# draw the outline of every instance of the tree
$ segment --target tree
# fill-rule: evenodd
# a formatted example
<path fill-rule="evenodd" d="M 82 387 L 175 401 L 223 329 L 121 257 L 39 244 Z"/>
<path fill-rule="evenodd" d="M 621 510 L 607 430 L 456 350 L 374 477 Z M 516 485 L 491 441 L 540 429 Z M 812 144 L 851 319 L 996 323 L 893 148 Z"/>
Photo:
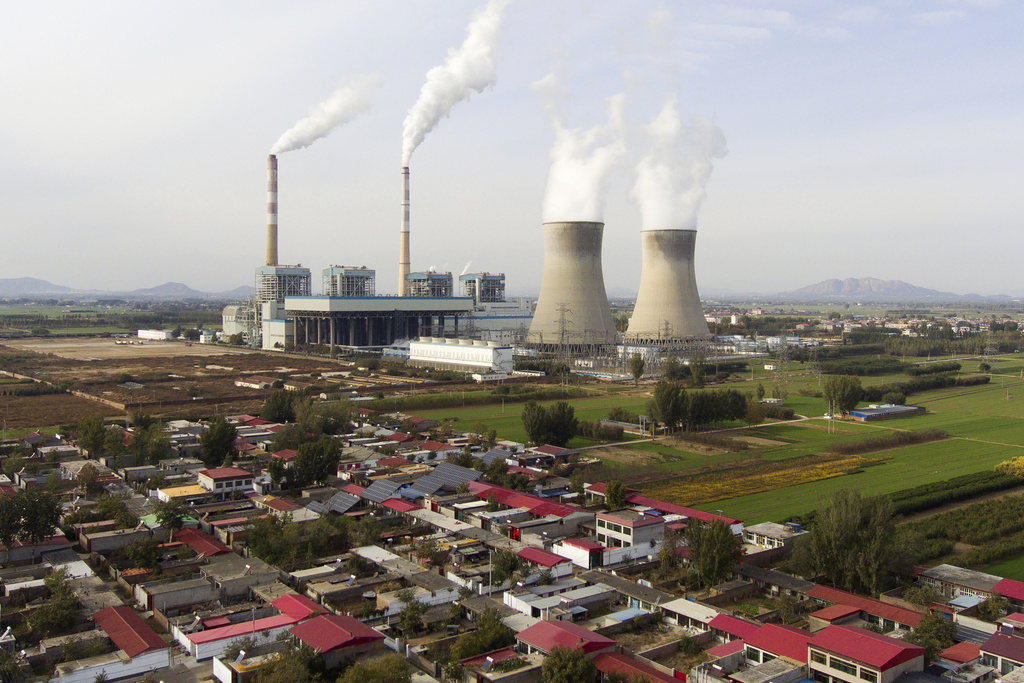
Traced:
<path fill-rule="evenodd" d="M 999 592 L 995 591 L 988 598 L 978 605 L 978 615 L 983 619 L 987 621 L 994 622 L 1009 611 L 1010 607 L 1009 603 Z"/>
<path fill-rule="evenodd" d="M 677 567 L 679 563 L 679 556 L 677 551 L 681 537 L 678 531 L 672 530 L 666 530 L 661 549 L 658 551 L 658 559 L 661 564 L 661 568 L 666 571 Z"/>
<path fill-rule="evenodd" d="M 677 427 L 683 421 L 687 405 L 687 396 L 678 382 L 669 380 L 662 380 L 656 386 L 653 393 L 652 399 L 648 404 L 648 411 L 654 421 L 661 424 L 670 429 Z"/>
<path fill-rule="evenodd" d="M 234 443 L 237 437 L 237 431 L 234 425 L 228 423 L 224 417 L 218 415 L 211 420 L 206 431 L 199 436 L 200 446 L 200 459 L 209 467 L 219 467 L 233 450 Z"/>
<path fill-rule="evenodd" d="M 925 648 L 925 659 L 929 663 L 938 652 L 950 647 L 956 643 L 957 629 L 951 619 L 945 618 L 938 613 L 929 613 L 923 615 L 911 634 L 904 639 L 907 641 Z"/>
<path fill-rule="evenodd" d="M 752 425 L 759 424 L 765 420 L 767 411 L 764 405 L 758 402 L 752 400 L 747 402 L 746 412 L 744 419 L 747 423 Z"/>
<path fill-rule="evenodd" d="M 766 392 L 765 391 L 763 384 L 759 383 L 756 392 L 758 402 L 759 401 L 763 400 Z"/>
<path fill-rule="evenodd" d="M 273 392 L 267 397 L 263 406 L 260 411 L 260 417 L 267 420 L 280 423 L 295 422 L 296 414 L 294 402 L 295 394 L 282 388 Z"/>
<path fill-rule="evenodd" d="M 78 607 L 77 599 L 67 581 L 67 574 L 62 568 L 53 571 L 44 578 L 44 584 L 49 592 L 49 598 L 29 616 L 28 622 L 34 636 L 39 639 L 58 634 L 71 628 L 74 623 Z"/>
<path fill-rule="evenodd" d="M 887 497 L 864 499 L 855 491 L 838 490 L 819 508 L 809 534 L 797 540 L 791 561 L 795 570 L 804 575 L 822 575 L 832 585 L 848 590 L 862 589 L 876 595 L 883 589 L 889 573 L 906 569 L 914 560 L 915 546 L 914 538 L 904 529 L 895 524 L 892 500 Z"/>
<path fill-rule="evenodd" d="M 626 505 L 627 493 L 625 485 L 619 480 L 613 479 L 606 482 L 605 503 L 606 507 L 610 510 L 620 509 Z"/>
<path fill-rule="evenodd" d="M 630 372 L 634 380 L 634 384 L 637 385 L 640 378 L 642 378 L 645 370 L 645 362 L 643 356 L 638 353 L 631 355 L 629 362 L 630 368 Z"/>
<path fill-rule="evenodd" d="M 830 412 L 848 413 L 856 407 L 863 397 L 863 390 L 859 378 L 847 375 L 830 375 L 825 378 L 822 389 L 823 395 L 829 406 Z"/>
<path fill-rule="evenodd" d="M 699 387 L 703 386 L 707 369 L 707 361 L 706 356 L 702 353 L 698 352 L 691 357 L 689 362 L 689 366 L 693 384 Z"/>
<path fill-rule="evenodd" d="M 929 607 L 935 602 L 942 602 L 943 598 L 939 592 L 933 588 L 926 586 L 913 586 L 904 590 L 901 596 L 902 599 L 913 604 L 925 607 Z"/>
<path fill-rule="evenodd" d="M 19 493 L 15 498 L 21 518 L 20 529 L 18 536 L 24 543 L 38 543 L 51 538 L 60 521 L 60 504 L 58 498 L 51 493 L 35 489 L 29 489 Z"/>
<path fill-rule="evenodd" d="M 513 574 L 519 570 L 520 564 L 519 559 L 516 554 L 508 550 L 503 549 L 494 552 L 491 558 L 491 579 L 492 585 L 499 585 L 512 578 Z"/>
<path fill-rule="evenodd" d="M 542 679 L 544 683 L 589 683 L 595 680 L 597 673 L 595 664 L 586 656 L 586 652 L 581 648 L 570 648 L 562 646 L 557 646 L 550 651 L 542 665 Z"/>
<path fill-rule="evenodd" d="M 100 454 L 103 450 L 103 446 L 106 432 L 103 417 L 98 415 L 86 418 L 78 424 L 76 431 L 78 445 L 85 450 L 92 456 Z"/>
<path fill-rule="evenodd" d="M 184 503 L 179 500 L 173 499 L 167 502 L 160 502 L 156 503 L 156 517 L 161 527 L 169 530 L 172 535 L 177 531 L 183 528 L 185 519 L 188 515 L 188 509 Z"/>
<path fill-rule="evenodd" d="M 87 495 L 93 495 L 99 492 L 101 489 L 98 484 L 98 469 L 91 463 L 86 463 L 79 471 L 76 477 L 76 485 L 84 490 Z"/>
<path fill-rule="evenodd" d="M 135 568 L 142 569 L 154 567 L 159 563 L 160 555 L 158 544 L 153 538 L 144 538 L 133 542 L 125 547 L 125 551 L 128 558 L 132 563 Z"/>
<path fill-rule="evenodd" d="M 398 597 L 405 605 L 399 616 L 399 623 L 403 633 L 408 637 L 417 631 L 422 627 L 422 617 L 426 610 L 425 606 L 414 598 L 412 591 L 409 588 L 398 592 Z"/>
<path fill-rule="evenodd" d="M 690 551 L 691 564 L 702 585 L 707 588 L 717 584 L 729 576 L 739 559 L 740 542 L 728 524 L 721 520 L 716 519 L 708 524 L 691 519 L 685 531 L 685 539 Z"/>
<path fill-rule="evenodd" d="M 531 400 L 524 407 L 521 417 L 525 429 L 531 441 L 537 445 L 548 444 L 564 447 L 576 434 L 578 423 L 572 406 L 565 402 L 559 402 L 549 408 L 545 407 Z"/>
<path fill-rule="evenodd" d="M 411 675 L 407 662 L 400 654 L 390 654 L 383 657 L 372 659 L 360 659 L 339 678 L 336 683 L 411 683 Z"/>
<path fill-rule="evenodd" d="M 316 441 L 304 443 L 299 446 L 294 465 L 299 481 L 305 483 L 324 483 L 329 476 L 336 476 L 340 455 L 340 445 L 336 439 L 326 436 L 322 436 Z"/>

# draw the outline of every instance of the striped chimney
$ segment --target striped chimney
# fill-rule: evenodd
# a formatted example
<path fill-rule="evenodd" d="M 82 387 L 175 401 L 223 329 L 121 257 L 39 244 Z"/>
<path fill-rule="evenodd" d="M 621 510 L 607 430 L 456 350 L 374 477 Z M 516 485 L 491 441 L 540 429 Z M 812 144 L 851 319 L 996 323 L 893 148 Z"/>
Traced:
<path fill-rule="evenodd" d="M 399 280 L 398 296 L 406 296 L 407 292 L 406 276 L 410 273 L 410 200 L 409 177 L 409 167 L 402 167 L 402 215 L 400 237 Z"/>
<path fill-rule="evenodd" d="M 272 154 L 268 156 L 267 169 L 267 233 L 266 256 L 266 265 L 274 266 L 278 265 L 278 218 L 277 195 L 278 190 L 277 173 L 277 156 Z"/>

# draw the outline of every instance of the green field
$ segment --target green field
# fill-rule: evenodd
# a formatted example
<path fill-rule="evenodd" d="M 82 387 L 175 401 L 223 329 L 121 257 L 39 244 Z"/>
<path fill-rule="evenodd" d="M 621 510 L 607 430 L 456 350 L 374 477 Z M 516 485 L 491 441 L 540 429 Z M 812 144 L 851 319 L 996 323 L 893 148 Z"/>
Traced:
<path fill-rule="evenodd" d="M 1006 578 L 1020 581 L 1024 581 L 1024 555 L 1020 555 L 985 568 L 986 572 Z"/>

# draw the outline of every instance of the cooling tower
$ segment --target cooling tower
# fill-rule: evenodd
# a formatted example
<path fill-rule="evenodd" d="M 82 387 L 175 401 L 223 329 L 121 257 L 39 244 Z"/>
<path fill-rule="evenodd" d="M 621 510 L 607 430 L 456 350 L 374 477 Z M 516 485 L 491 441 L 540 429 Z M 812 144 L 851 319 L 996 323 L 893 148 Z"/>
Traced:
<path fill-rule="evenodd" d="M 527 340 L 534 344 L 555 345 L 564 343 L 592 345 L 616 343 L 616 331 L 604 285 L 602 263 L 602 244 L 604 224 L 597 222 L 550 222 L 544 224 L 545 251 L 541 290 Z"/>
<path fill-rule="evenodd" d="M 277 157 L 269 154 L 267 165 L 267 220 L 266 265 L 278 265 L 278 224 L 277 201 Z"/>
<path fill-rule="evenodd" d="M 399 279 L 398 296 L 406 296 L 407 292 L 406 276 L 410 274 L 410 239 L 409 230 L 410 208 L 409 167 L 402 167 L 402 216 L 400 232 Z"/>
<path fill-rule="evenodd" d="M 641 230 L 642 252 L 642 272 L 637 300 L 626 334 L 627 341 L 649 341 L 709 337 L 710 333 L 702 311 L 695 276 L 694 259 L 696 231 L 692 230 Z"/>

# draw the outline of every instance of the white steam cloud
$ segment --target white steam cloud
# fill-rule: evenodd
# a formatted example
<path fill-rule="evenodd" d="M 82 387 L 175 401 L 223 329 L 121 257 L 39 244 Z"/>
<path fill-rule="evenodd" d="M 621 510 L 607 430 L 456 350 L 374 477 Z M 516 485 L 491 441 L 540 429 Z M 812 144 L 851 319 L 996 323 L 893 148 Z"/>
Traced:
<path fill-rule="evenodd" d="M 444 117 L 448 116 L 454 106 L 469 99 L 473 91 L 481 92 L 496 82 L 496 46 L 501 33 L 503 11 L 511 0 L 490 0 L 486 6 L 475 11 L 467 28 L 467 37 L 459 49 L 451 48 L 444 63 L 431 69 L 426 76 L 426 82 L 422 87 L 418 98 L 405 118 L 403 136 L 403 166 L 408 166 L 413 152 Z"/>
<path fill-rule="evenodd" d="M 311 109 L 307 116 L 283 134 L 270 150 L 272 155 L 307 147 L 317 140 L 327 136 L 333 129 L 348 122 L 369 110 L 371 92 L 381 85 L 378 75 L 360 77 L 336 90 L 328 99 Z"/>
<path fill-rule="evenodd" d="M 624 93 L 608 98 L 608 121 L 589 128 L 568 128 L 560 116 L 553 113 L 555 107 L 546 104 L 555 132 L 555 139 L 549 154 L 550 166 L 542 212 L 543 222 L 566 221 L 603 221 L 604 203 L 608 182 L 612 173 L 620 164 L 626 153 L 626 145 L 623 137 L 624 127 L 623 111 L 625 102 Z M 556 83 L 551 75 L 534 84 L 534 89 L 544 93 L 554 92 Z"/>
<path fill-rule="evenodd" d="M 460 277 L 468 273 L 471 267 L 472 263 L 471 259 L 470 261 L 468 261 L 460 274 Z"/>
<path fill-rule="evenodd" d="M 695 229 L 701 204 L 705 196 L 705 187 L 713 168 L 713 159 L 724 157 L 727 153 L 726 140 L 721 130 L 709 119 L 697 118 L 684 125 L 674 97 L 666 101 L 661 110 L 644 129 L 650 144 L 650 152 L 636 164 L 636 181 L 630 194 L 639 206 L 643 230 Z"/>

